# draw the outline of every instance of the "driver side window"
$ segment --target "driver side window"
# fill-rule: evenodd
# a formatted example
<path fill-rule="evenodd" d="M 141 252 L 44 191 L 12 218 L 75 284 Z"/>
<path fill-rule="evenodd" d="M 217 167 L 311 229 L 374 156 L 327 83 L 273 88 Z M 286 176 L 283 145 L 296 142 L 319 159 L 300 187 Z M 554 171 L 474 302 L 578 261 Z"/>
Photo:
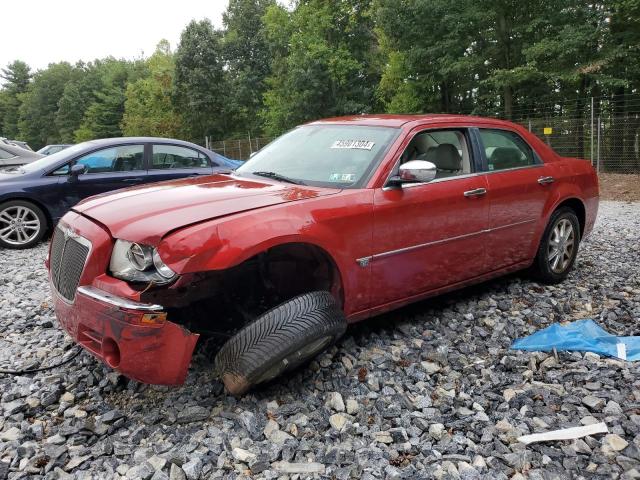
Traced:
<path fill-rule="evenodd" d="M 428 130 L 416 134 L 405 150 L 401 158 L 401 164 L 414 160 L 423 160 L 433 163 L 437 168 L 436 179 L 452 177 L 471 173 L 471 163 L 468 143 L 464 131 L 456 129 L 443 130 Z"/>

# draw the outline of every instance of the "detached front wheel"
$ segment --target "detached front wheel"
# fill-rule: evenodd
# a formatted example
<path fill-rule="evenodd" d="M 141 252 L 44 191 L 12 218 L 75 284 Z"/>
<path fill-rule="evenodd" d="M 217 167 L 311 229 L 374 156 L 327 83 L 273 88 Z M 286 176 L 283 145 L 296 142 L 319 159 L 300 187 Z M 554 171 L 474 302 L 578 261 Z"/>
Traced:
<path fill-rule="evenodd" d="M 267 382 L 288 371 L 292 370 L 312 358 L 333 343 L 345 333 L 347 324 L 343 313 L 330 293 L 323 291 L 317 291 L 298 296 L 270 310 L 245 327 L 223 345 L 215 359 L 215 368 L 229 392 L 234 395 L 242 395 L 255 385 Z"/>

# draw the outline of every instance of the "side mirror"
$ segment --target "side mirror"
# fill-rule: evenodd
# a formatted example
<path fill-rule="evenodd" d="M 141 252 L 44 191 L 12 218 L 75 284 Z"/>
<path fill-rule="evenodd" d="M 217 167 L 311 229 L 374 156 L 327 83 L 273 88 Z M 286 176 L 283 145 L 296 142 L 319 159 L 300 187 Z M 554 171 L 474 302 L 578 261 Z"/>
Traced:
<path fill-rule="evenodd" d="M 85 164 L 76 164 L 71 167 L 70 172 L 70 176 L 74 177 L 78 177 L 80 175 L 85 173 L 87 169 Z"/>
<path fill-rule="evenodd" d="M 436 178 L 437 170 L 436 165 L 431 162 L 422 160 L 413 160 L 400 165 L 398 175 L 390 178 L 390 182 L 396 185 L 400 185 L 404 183 L 426 183 L 431 181 Z"/>

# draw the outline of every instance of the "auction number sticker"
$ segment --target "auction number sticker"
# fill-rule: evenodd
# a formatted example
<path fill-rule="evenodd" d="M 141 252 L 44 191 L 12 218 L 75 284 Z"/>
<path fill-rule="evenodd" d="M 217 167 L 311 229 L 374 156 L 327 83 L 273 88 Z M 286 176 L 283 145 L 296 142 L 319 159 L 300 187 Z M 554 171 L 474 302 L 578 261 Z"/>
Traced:
<path fill-rule="evenodd" d="M 351 149 L 372 150 L 376 142 L 364 140 L 336 140 L 331 147 L 333 149 Z"/>
<path fill-rule="evenodd" d="M 355 182 L 356 176 L 355 174 L 332 173 L 330 176 L 330 181 L 337 182 Z"/>

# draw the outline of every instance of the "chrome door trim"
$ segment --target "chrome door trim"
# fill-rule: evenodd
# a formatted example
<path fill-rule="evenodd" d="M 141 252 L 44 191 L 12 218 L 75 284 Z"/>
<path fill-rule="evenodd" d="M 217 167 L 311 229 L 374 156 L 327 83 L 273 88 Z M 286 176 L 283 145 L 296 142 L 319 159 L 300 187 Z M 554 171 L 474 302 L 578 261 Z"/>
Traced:
<path fill-rule="evenodd" d="M 530 165 L 506 169 L 487 171 L 477 172 L 448 177 L 437 178 L 429 182 L 419 182 L 402 184 L 400 188 L 404 189 L 431 184 L 461 179 L 477 177 L 483 175 L 488 175 L 506 172 L 510 172 L 520 170 L 543 167 L 546 164 L 537 164 L 533 165 Z M 386 191 L 395 189 L 398 187 L 392 186 L 385 186 L 381 190 Z"/>
<path fill-rule="evenodd" d="M 384 252 L 365 257 L 358 258 L 356 261 L 361 267 L 366 267 L 372 261 L 403 253 L 409 252 L 415 250 L 459 240 L 472 237 L 522 225 L 535 222 L 537 220 L 530 219 L 496 227 L 489 229 L 485 229 L 467 234 L 447 238 L 410 246 Z"/>

